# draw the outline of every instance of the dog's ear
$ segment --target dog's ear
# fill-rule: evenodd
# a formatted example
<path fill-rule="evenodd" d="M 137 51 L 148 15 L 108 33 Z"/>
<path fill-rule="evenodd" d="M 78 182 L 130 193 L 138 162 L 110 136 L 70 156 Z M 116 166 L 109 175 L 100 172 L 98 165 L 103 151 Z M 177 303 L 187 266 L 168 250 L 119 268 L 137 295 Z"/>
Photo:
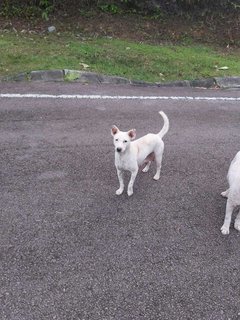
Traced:
<path fill-rule="evenodd" d="M 116 127 L 118 126 L 113 125 L 111 129 L 111 134 L 112 136 L 116 135 L 119 131 L 120 130 Z"/>
<path fill-rule="evenodd" d="M 136 138 L 136 129 L 132 129 L 128 131 L 128 135 L 130 138 L 132 140 Z"/>

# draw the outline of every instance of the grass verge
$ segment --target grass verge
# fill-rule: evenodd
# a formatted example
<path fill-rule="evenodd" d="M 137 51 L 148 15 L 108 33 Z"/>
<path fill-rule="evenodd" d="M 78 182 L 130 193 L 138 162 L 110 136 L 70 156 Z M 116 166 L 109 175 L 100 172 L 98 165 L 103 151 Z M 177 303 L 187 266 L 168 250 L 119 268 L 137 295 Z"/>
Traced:
<path fill-rule="evenodd" d="M 108 75 L 116 75 L 136 80 L 142 80 L 152 82 L 160 82 L 178 80 L 187 80 L 210 77 L 239 76 L 240 72 L 239 54 L 235 53 L 224 53 L 206 46 L 194 45 L 189 46 L 183 45 L 151 45 L 107 38 L 94 38 L 85 40 L 79 39 L 75 36 L 71 34 L 50 34 L 46 36 L 10 33 L 0 33 L 0 76 L 12 75 L 21 72 L 26 72 L 34 70 L 63 69 L 87 70 L 102 73 Z"/>

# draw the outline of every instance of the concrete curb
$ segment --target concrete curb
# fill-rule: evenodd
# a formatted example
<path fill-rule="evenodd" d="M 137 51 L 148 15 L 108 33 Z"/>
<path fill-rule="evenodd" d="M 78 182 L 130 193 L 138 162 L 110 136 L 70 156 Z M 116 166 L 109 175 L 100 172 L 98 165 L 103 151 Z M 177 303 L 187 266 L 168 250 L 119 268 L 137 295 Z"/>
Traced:
<path fill-rule="evenodd" d="M 61 82 L 66 81 L 73 82 L 77 82 L 85 84 L 126 84 L 138 86 L 173 87 L 213 88 L 240 88 L 240 77 L 224 77 L 226 78 L 217 77 L 202 79 L 190 80 L 176 81 L 165 83 L 152 83 L 141 81 L 134 80 L 130 80 L 126 78 L 115 76 L 108 76 L 92 72 L 74 70 L 64 69 L 62 70 L 40 70 L 22 73 L 16 75 L 4 77 L 0 78 L 0 82 L 13 81 L 33 81 L 56 82 Z"/>

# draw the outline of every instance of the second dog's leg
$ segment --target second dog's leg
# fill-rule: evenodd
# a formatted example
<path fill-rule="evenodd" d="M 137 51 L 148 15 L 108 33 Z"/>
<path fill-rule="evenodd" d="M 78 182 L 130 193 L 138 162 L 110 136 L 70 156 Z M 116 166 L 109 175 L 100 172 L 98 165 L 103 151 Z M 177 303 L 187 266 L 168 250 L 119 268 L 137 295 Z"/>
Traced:
<path fill-rule="evenodd" d="M 124 187 L 123 172 L 123 171 L 117 169 L 117 173 L 119 181 L 120 186 L 118 190 L 116 191 L 116 195 L 121 195 L 123 193 Z"/>
<path fill-rule="evenodd" d="M 222 196 L 227 198 L 228 197 L 229 189 L 228 189 L 220 194 L 222 195 Z"/>
<path fill-rule="evenodd" d="M 240 231 L 240 211 L 239 211 L 235 220 L 234 227 L 236 230 Z"/>
<path fill-rule="evenodd" d="M 221 227 L 221 231 L 223 235 L 229 234 L 229 229 L 231 221 L 231 218 L 234 207 L 230 202 L 231 201 L 227 200 L 226 209 L 225 217 L 223 226 Z"/>
<path fill-rule="evenodd" d="M 134 169 L 136 170 L 131 172 L 131 177 L 128 185 L 128 189 L 127 193 L 129 197 L 130 196 L 133 194 L 133 185 L 138 172 L 138 168 L 136 169 Z"/>

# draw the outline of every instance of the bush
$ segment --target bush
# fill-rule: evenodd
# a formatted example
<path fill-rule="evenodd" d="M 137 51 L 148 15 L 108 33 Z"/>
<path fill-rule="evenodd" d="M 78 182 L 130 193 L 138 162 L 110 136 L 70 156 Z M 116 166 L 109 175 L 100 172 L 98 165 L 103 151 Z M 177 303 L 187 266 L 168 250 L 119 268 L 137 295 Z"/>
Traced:
<path fill-rule="evenodd" d="M 169 14 L 191 14 L 204 15 L 210 12 L 229 13 L 239 13 L 240 9 L 239 0 L 176 0 L 113 0 L 37 0 L 24 0 L 20 1 L 16 0 L 2 0 L 0 4 L 0 13 L 6 15 L 12 15 L 27 14 L 28 12 L 41 13 L 43 18 L 47 18 L 52 11 L 63 10 L 75 12 L 79 9 L 94 9 L 99 8 L 103 10 L 118 13 L 118 8 L 125 10 L 133 10 L 140 13 L 160 13 L 158 12 Z"/>
<path fill-rule="evenodd" d="M 142 0 L 127 0 L 126 3 L 129 7 L 134 7 L 139 10 L 144 11 L 150 12 L 163 11 L 164 13 L 171 14 L 195 13 L 199 13 L 200 16 L 204 13 L 212 11 L 219 12 L 239 12 L 240 6 L 239 0 L 218 0 L 214 1 L 210 0 L 150 0 L 146 1 Z"/>

